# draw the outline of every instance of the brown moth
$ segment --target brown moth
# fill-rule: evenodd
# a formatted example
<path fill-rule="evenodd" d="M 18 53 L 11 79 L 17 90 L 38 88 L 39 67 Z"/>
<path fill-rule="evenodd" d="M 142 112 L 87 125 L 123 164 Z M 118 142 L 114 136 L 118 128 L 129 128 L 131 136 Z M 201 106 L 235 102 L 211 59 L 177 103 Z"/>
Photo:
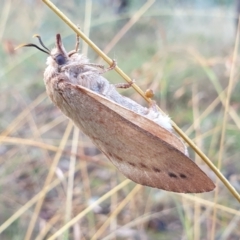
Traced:
<path fill-rule="evenodd" d="M 189 193 L 199 193 L 213 190 L 215 186 L 207 176 L 188 156 L 186 147 L 180 139 L 173 133 L 170 118 L 160 113 L 154 104 L 148 108 L 143 107 L 132 100 L 119 94 L 116 90 L 116 87 L 126 88 L 131 86 L 131 84 L 120 84 L 114 85 L 109 83 L 101 74 L 106 71 L 101 65 L 91 64 L 87 58 L 78 52 L 79 40 L 77 42 L 75 50 L 67 53 L 62 43 L 60 34 L 56 34 L 56 47 L 51 51 L 43 44 L 40 37 L 36 35 L 44 49 L 40 48 L 34 44 L 24 44 L 19 47 L 30 46 L 35 47 L 49 55 L 47 59 L 47 67 L 44 73 L 44 77 L 47 93 L 55 105 L 80 128 L 107 157 L 126 177 L 139 184 L 174 192 Z"/>

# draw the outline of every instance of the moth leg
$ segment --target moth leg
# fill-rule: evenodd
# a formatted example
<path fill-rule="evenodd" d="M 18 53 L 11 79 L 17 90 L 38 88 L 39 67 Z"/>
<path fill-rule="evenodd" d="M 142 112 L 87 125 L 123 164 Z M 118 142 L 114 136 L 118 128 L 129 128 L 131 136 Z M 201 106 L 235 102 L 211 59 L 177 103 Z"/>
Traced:
<path fill-rule="evenodd" d="M 112 59 L 112 64 L 107 68 L 103 67 L 103 71 L 99 74 L 103 74 L 114 69 L 115 69 L 115 68 L 117 65 L 117 63 L 115 59 Z"/>
<path fill-rule="evenodd" d="M 114 88 L 121 88 L 126 89 L 131 87 L 135 82 L 135 80 L 131 80 L 131 82 L 126 83 L 122 83 L 112 84 L 116 87 Z"/>
<path fill-rule="evenodd" d="M 79 35 L 77 34 L 76 33 L 76 38 L 75 51 L 77 53 L 79 51 L 80 39 Z"/>
<path fill-rule="evenodd" d="M 105 68 L 104 65 L 97 64 L 93 63 L 85 63 L 80 65 L 89 66 L 97 67 L 103 69 Z"/>
<path fill-rule="evenodd" d="M 101 68 L 103 71 L 98 74 L 103 74 L 109 71 L 114 69 L 116 66 L 117 65 L 116 60 L 113 59 L 112 61 L 113 61 L 111 65 L 109 65 L 111 66 L 107 68 L 103 65 L 92 63 L 87 63 L 81 64 L 85 66 L 90 66 L 98 68 Z"/>
<path fill-rule="evenodd" d="M 115 68 L 116 66 L 116 62 L 114 59 L 113 62 L 111 66 L 107 68 L 105 68 L 105 66 L 99 64 L 91 63 L 83 63 L 81 64 L 77 63 L 73 63 L 66 65 L 62 67 L 61 66 L 61 70 L 64 70 L 74 66 L 76 67 L 80 66 L 78 67 L 87 66 L 91 66 L 96 68 L 100 68 L 104 70 L 98 74 L 102 74 L 111 70 Z M 69 57 L 77 52 L 74 49 L 72 52 L 71 50 L 68 54 Z"/>
<path fill-rule="evenodd" d="M 68 55 L 70 57 L 74 54 L 78 52 L 79 51 L 80 39 L 79 35 L 77 33 L 76 35 L 76 40 L 75 49 L 69 52 Z M 79 27 L 78 27 L 79 29 L 81 28 Z"/>
<path fill-rule="evenodd" d="M 72 67 L 79 67 L 81 68 L 87 65 L 88 66 L 100 67 L 101 65 L 94 64 L 88 63 L 81 63 L 81 64 L 77 62 L 72 62 L 72 63 L 65 65 L 61 67 L 61 70 L 66 70 Z M 90 68 L 88 71 L 92 71 Z M 76 52 L 72 53 L 73 54 Z M 74 49 L 73 51 L 75 51 Z"/>

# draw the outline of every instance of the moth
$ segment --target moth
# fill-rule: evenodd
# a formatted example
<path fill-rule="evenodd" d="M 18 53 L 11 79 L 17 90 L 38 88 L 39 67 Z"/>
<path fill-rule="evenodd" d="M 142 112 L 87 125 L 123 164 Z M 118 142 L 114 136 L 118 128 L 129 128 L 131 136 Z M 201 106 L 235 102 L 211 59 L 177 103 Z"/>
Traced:
<path fill-rule="evenodd" d="M 67 52 L 63 45 L 60 34 L 56 34 L 56 46 L 50 51 L 43 43 L 39 35 L 34 36 L 38 38 L 42 48 L 34 44 L 23 44 L 18 47 L 35 47 L 48 54 L 47 63 L 47 67 L 44 73 L 44 80 L 46 87 L 47 94 L 55 105 L 82 130 L 105 155 L 126 177 L 139 184 L 174 192 L 187 193 L 196 193 L 207 192 L 213 190 L 215 186 L 211 180 L 188 156 L 186 147 L 180 139 L 173 133 L 170 118 L 164 115 L 158 111 L 154 103 L 148 109 L 142 106 L 130 99 L 121 95 L 116 89 L 117 87 L 124 88 L 130 87 L 131 83 L 112 85 L 101 75 L 108 70 L 113 69 L 115 64 L 108 69 L 100 65 L 90 63 L 88 59 L 83 55 L 78 53 L 79 39 L 78 37 L 75 50 Z"/>

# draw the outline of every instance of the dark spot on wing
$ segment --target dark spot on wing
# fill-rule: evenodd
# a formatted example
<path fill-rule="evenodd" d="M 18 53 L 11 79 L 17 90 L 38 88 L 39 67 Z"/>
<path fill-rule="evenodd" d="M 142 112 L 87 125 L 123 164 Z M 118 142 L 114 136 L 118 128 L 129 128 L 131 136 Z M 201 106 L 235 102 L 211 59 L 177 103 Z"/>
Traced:
<path fill-rule="evenodd" d="M 120 156 L 116 155 L 115 154 L 115 158 L 120 161 L 124 161 L 123 160 Z"/>
<path fill-rule="evenodd" d="M 188 177 L 186 175 L 181 173 L 180 176 L 180 177 L 184 179 Z"/>
<path fill-rule="evenodd" d="M 105 124 L 105 123 L 101 118 L 99 121 L 100 124 Z"/>
<path fill-rule="evenodd" d="M 128 162 L 131 166 L 135 167 L 137 165 L 133 163 L 131 163 L 133 162 Z"/>
<path fill-rule="evenodd" d="M 115 154 L 110 152 L 109 155 L 110 157 L 114 158 L 119 161 L 123 161 L 123 159 L 119 156 Z"/>
<path fill-rule="evenodd" d="M 173 173 L 170 172 L 168 173 L 169 177 L 176 178 L 177 178 L 177 175 Z"/>
<path fill-rule="evenodd" d="M 147 168 L 147 166 L 145 164 L 141 163 L 140 162 L 140 167 L 148 169 Z"/>
<path fill-rule="evenodd" d="M 151 168 L 153 169 L 153 171 L 158 173 L 162 171 L 161 170 L 155 167 Z"/>

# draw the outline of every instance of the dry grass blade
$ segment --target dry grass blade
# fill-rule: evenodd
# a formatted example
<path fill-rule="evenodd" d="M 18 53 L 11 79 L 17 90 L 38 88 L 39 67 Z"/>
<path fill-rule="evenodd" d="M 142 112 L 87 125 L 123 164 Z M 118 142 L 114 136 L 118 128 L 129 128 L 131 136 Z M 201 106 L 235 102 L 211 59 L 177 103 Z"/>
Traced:
<path fill-rule="evenodd" d="M 6 229 L 15 221 L 24 213 L 32 207 L 39 199 L 43 198 L 46 193 L 56 187 L 60 182 L 60 181 L 61 180 L 57 179 L 50 184 L 49 184 L 45 190 L 47 192 L 42 191 L 41 191 L 30 200 L 23 206 L 17 211 L 8 219 L 0 226 L 0 234 Z"/>
<path fill-rule="evenodd" d="M 23 214 L 27 211 L 37 202 L 42 198 L 45 196 L 46 192 L 48 192 L 57 187 L 60 183 L 64 181 L 65 178 L 58 178 L 51 182 L 46 188 L 39 191 L 37 195 L 36 195 L 31 199 L 24 205 L 18 210 L 8 219 L 0 226 L 0 234 L 6 229 Z M 76 171 L 80 169 L 79 163 L 77 167 L 76 166 Z M 46 232 L 48 230 L 46 229 L 45 229 Z M 66 172 L 65 175 L 67 175 Z M 44 228 L 43 231 L 44 232 Z M 40 235 L 41 237 L 41 234 Z"/>
<path fill-rule="evenodd" d="M 100 239 L 100 238 L 106 229 L 110 224 L 113 219 L 121 212 L 126 205 L 134 196 L 136 194 L 142 189 L 142 187 L 141 185 L 137 185 L 127 196 L 116 208 L 101 227 L 100 227 L 91 239 L 91 240 L 95 240 Z"/>
<path fill-rule="evenodd" d="M 150 0 L 152 1 L 147 1 L 133 16 L 129 21 L 117 34 L 111 41 L 108 45 L 104 50 L 105 53 L 107 54 L 117 43 L 126 33 L 140 18 L 153 4 L 156 1 L 154 0 Z"/>
<path fill-rule="evenodd" d="M 62 154 L 62 150 L 65 145 L 68 138 L 72 130 L 73 124 L 72 122 L 69 122 L 68 126 L 64 134 L 61 142 L 59 148 L 61 150 L 58 150 L 54 158 L 48 175 L 45 181 L 43 188 L 43 197 L 39 199 L 35 207 L 35 209 L 31 220 L 25 237 L 25 240 L 27 240 L 31 239 L 31 236 L 37 219 L 43 203 L 45 194 L 47 193 L 47 188 L 48 186 L 51 182 L 53 178 L 58 162 Z"/>
<path fill-rule="evenodd" d="M 21 112 L 7 128 L 1 133 L 1 137 L 5 137 L 9 135 L 22 125 L 23 125 L 26 120 L 27 115 L 38 105 L 47 97 L 46 93 L 44 91 L 44 93 L 38 96 L 25 110 Z"/>
<path fill-rule="evenodd" d="M 215 204 L 215 203 L 204 199 L 199 197 L 188 195 L 180 194 L 183 198 L 191 201 L 195 203 L 196 202 L 204 206 L 209 206 L 213 207 L 215 206 L 217 210 L 225 211 L 225 212 L 235 215 L 240 216 L 240 211 L 238 210 L 232 209 L 234 208 L 227 207 L 223 205 L 219 204 Z"/>
<path fill-rule="evenodd" d="M 76 155 L 75 156 L 71 156 L 70 160 L 69 173 L 68 180 L 67 193 L 66 206 L 65 221 L 66 223 L 71 219 L 72 215 L 72 206 L 73 196 L 74 182 L 74 178 L 76 159 Z M 74 130 L 72 142 L 72 151 L 73 153 L 77 154 L 78 143 L 79 137 L 79 129 L 76 127 L 74 127 Z"/>
<path fill-rule="evenodd" d="M 199 204 L 195 202 L 194 207 L 194 239 L 198 240 L 199 238 L 200 240 L 200 231 L 199 233 L 200 227 L 200 220 L 201 210 Z M 199 95 L 197 89 L 198 85 L 194 84 L 193 86 L 192 93 L 193 111 L 194 120 L 199 118 Z M 198 121 L 194 121 L 194 128 L 196 133 L 196 137 L 197 139 L 196 144 L 201 147 L 202 145 L 202 139 L 198 136 L 200 136 L 200 125 Z M 198 156 L 196 154 L 196 163 L 200 164 L 199 163 L 200 160 Z"/>
<path fill-rule="evenodd" d="M 230 76 L 229 80 L 227 93 L 225 106 L 223 120 L 221 136 L 220 142 L 220 146 L 218 158 L 218 169 L 221 170 L 223 154 L 224 152 L 224 146 L 226 131 L 226 127 L 229 109 L 230 100 L 234 82 L 236 69 L 236 65 L 238 53 L 239 44 L 240 24 L 240 18 L 239 16 L 238 25 L 238 29 L 236 37 L 234 49 L 233 54 L 233 62 L 231 68 Z M 216 217 L 217 211 L 216 207 L 214 207 L 213 216 L 213 222 L 211 230 L 211 239 L 215 239 L 216 223 Z M 214 196 L 214 200 L 215 204 L 218 200 L 219 188 L 219 180 L 217 179 L 215 195 Z"/>
<path fill-rule="evenodd" d="M 128 180 L 126 180 L 124 181 L 112 189 L 108 192 L 93 203 L 83 211 L 77 215 L 77 216 L 73 218 L 65 225 L 61 228 L 54 234 L 50 237 L 49 236 L 48 240 L 52 240 L 57 238 L 57 237 L 62 235 L 63 233 L 77 222 L 82 218 L 96 206 L 101 203 L 114 194 L 118 191 L 122 189 L 122 188 L 127 185 L 132 181 Z"/>

